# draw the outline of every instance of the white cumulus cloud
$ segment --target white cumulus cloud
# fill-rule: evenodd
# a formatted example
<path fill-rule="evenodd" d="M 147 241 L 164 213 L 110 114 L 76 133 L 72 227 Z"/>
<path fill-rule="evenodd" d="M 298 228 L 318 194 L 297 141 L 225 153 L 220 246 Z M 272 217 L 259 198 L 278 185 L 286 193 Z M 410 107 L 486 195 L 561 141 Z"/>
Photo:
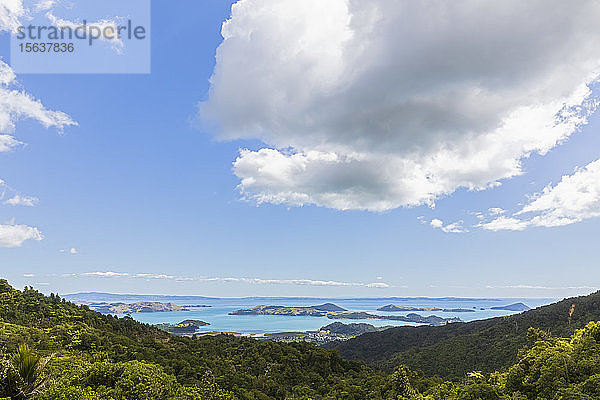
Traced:
<path fill-rule="evenodd" d="M 533 196 L 532 200 L 513 216 L 509 217 L 501 216 L 487 223 L 479 224 L 485 229 L 496 231 L 501 230 L 523 230 L 532 226 L 551 227 L 567 225 L 600 216 L 600 159 L 590 163 L 583 168 L 579 168 L 571 175 L 564 175 L 560 182 L 554 186 L 549 185 L 540 193 Z"/>
<path fill-rule="evenodd" d="M 29 94 L 22 90 L 14 88 L 15 80 L 15 75 L 11 68 L 5 63 L 0 60 L 0 134 L 2 134 L 0 141 L 0 148 L 4 151 L 9 150 L 20 144 L 10 134 L 14 133 L 16 122 L 22 119 L 30 119 L 35 120 L 46 128 L 51 127 L 55 127 L 60 130 L 66 126 L 77 124 L 66 114 L 59 111 L 54 111 L 46 109 L 40 101 L 35 99 Z"/>
<path fill-rule="evenodd" d="M 7 224 L 2 224 L 0 227 L 0 247 L 8 248 L 19 247 L 27 240 L 35 240 L 39 241 L 43 239 L 43 235 L 37 228 L 25 225 Z"/>
<path fill-rule="evenodd" d="M 430 223 L 430 225 L 434 228 L 439 228 L 443 227 L 443 221 L 439 219 L 433 219 Z"/>
<path fill-rule="evenodd" d="M 479 227 L 487 230 L 494 231 L 510 230 L 517 231 L 521 231 L 527 228 L 530 224 L 526 221 L 525 221 L 512 217 L 501 216 L 489 222 L 483 222 L 477 225 Z"/>
<path fill-rule="evenodd" d="M 517 214 L 521 215 L 535 215 L 530 219 L 534 225 L 550 227 L 564 225 L 582 221 L 582 220 L 600 216 L 600 160 L 596 160 L 583 168 L 578 169 L 571 175 L 564 175 L 560 182 L 554 186 L 549 185 L 535 198 Z"/>
<path fill-rule="evenodd" d="M 360 209 L 380 211 L 429 203 L 462 187 L 472 190 L 484 189 L 522 173 L 521 161 L 533 153 L 544 154 L 582 127 L 597 106 L 588 87 L 600 74 L 600 28 L 600 2 L 583 0 L 573 3 L 555 0 L 484 2 L 469 0 L 459 2 L 327 0 L 241 0 L 233 5 L 230 19 L 222 25 L 223 43 L 218 47 L 208 100 L 199 105 L 200 120 L 221 139 L 259 138 L 267 147 L 256 150 L 242 150 L 233 165 L 243 197 L 252 201 L 301 206 L 309 203 L 343 210 Z"/>
<path fill-rule="evenodd" d="M 469 231 L 463 226 L 464 221 L 459 221 L 445 225 L 443 221 L 439 219 L 434 219 L 430 221 L 430 226 L 436 229 L 440 229 L 444 232 L 449 233 L 464 233 Z"/>

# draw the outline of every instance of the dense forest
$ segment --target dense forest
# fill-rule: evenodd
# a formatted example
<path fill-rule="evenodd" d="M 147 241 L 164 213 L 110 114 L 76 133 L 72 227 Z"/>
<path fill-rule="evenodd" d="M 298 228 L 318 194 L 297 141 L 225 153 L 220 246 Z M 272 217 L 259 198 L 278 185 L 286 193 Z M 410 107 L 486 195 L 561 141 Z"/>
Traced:
<path fill-rule="evenodd" d="M 460 378 L 473 369 L 488 372 L 508 367 L 517 361 L 517 352 L 526 344 L 528 328 L 533 327 L 547 331 L 556 336 L 565 337 L 572 335 L 576 329 L 582 329 L 588 322 L 600 320 L 600 291 L 590 295 L 566 299 L 559 302 L 510 316 L 493 318 L 465 323 L 451 324 L 440 327 L 423 326 L 415 327 L 397 327 L 378 332 L 369 333 L 341 343 L 334 343 L 330 347 L 339 350 L 342 356 L 349 359 L 360 359 L 389 371 L 395 367 L 403 364 L 422 371 L 429 375 L 437 375 L 447 378 Z"/>
<path fill-rule="evenodd" d="M 514 329 L 516 350 L 512 356 L 515 362 L 500 368 L 473 368 L 461 376 L 443 378 L 395 363 L 407 359 L 395 350 L 401 345 L 397 342 L 375 356 L 380 363 L 388 353 L 390 357 L 384 368 L 342 358 L 336 350 L 319 348 L 307 343 L 260 342 L 253 339 L 223 335 L 214 337 L 174 337 L 152 326 L 141 324 L 129 318 L 118 318 L 101 314 L 65 301 L 56 295 L 46 296 L 30 288 L 15 290 L 6 281 L 0 280 L 0 398 L 62 400 L 89 399 L 139 400 L 172 399 L 437 399 L 600 399 L 600 323 L 583 321 L 598 312 L 597 294 L 589 297 L 590 308 L 577 317 L 577 305 L 585 303 L 587 298 L 581 298 L 573 311 L 570 304 L 566 314 L 553 316 L 555 309 L 545 307 L 540 314 L 527 314 L 531 324 L 545 329 L 529 328 L 527 320 L 519 320 L 520 325 Z M 466 365 L 468 361 L 461 358 L 466 349 L 457 347 L 455 358 L 439 357 L 429 349 L 465 335 L 485 335 L 484 329 L 478 330 L 461 323 L 456 329 L 468 329 L 458 334 L 439 328 L 441 340 L 417 338 L 407 351 L 417 351 L 419 340 L 428 352 L 420 353 L 423 360 L 430 355 L 429 363 Z M 488 348 L 480 349 L 482 360 L 489 354 L 490 366 L 506 350 L 500 336 L 491 336 Z M 558 320 L 557 326 L 544 326 L 539 321 Z M 563 317 L 568 318 L 565 326 L 560 325 Z"/>

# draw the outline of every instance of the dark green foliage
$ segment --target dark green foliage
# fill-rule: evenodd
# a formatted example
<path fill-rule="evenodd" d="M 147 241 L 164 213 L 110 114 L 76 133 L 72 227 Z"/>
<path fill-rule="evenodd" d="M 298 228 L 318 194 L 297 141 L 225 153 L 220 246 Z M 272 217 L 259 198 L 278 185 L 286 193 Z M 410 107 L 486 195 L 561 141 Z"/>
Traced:
<path fill-rule="evenodd" d="M 342 359 L 337 351 L 321 349 L 308 343 L 291 343 L 259 342 L 255 340 L 224 335 L 213 337 L 173 337 L 151 326 L 138 323 L 129 318 L 117 318 L 101 314 L 62 300 L 57 296 L 46 297 L 32 289 L 14 290 L 4 281 L 0 281 L 0 344 L 6 357 L 16 351 L 19 345 L 27 344 L 43 355 L 56 354 L 48 366 L 53 378 L 53 385 L 46 395 L 48 399 L 77 398 L 84 395 L 93 398 L 131 399 L 190 398 L 217 399 L 234 397 L 244 399 L 289 398 L 295 394 L 321 397 L 332 396 L 337 390 L 362 395 L 347 398 L 366 398 L 368 391 L 360 385 L 366 375 L 379 385 L 384 376 L 366 368 L 363 364 Z M 156 391 L 158 387 L 165 387 L 165 392 Z M 133 374 L 136 369 L 140 375 Z"/>
<path fill-rule="evenodd" d="M 521 351 L 518 363 L 509 368 L 506 383 L 506 389 L 510 392 L 518 392 L 530 398 L 565 399 L 590 399 L 597 398 L 600 393 L 599 381 L 600 373 L 600 322 L 591 322 L 584 328 L 576 332 L 570 340 L 554 338 L 548 335 L 532 332 L 532 336 L 537 338 L 533 344 Z"/>
<path fill-rule="evenodd" d="M 531 327 L 543 329 L 556 336 L 569 336 L 577 329 L 583 328 L 589 321 L 600 320 L 600 291 L 588 296 L 576 297 L 511 316 L 494 318 L 466 323 L 455 323 L 440 327 L 423 326 L 417 327 L 397 327 L 378 332 L 364 334 L 354 339 L 332 345 L 346 358 L 363 360 L 382 367 L 390 372 L 395 366 L 404 364 L 414 369 L 422 370 L 429 375 L 436 375 L 453 379 L 460 378 L 473 369 L 490 372 L 507 367 L 517 361 L 517 351 L 527 343 L 527 330 Z"/>
<path fill-rule="evenodd" d="M 21 344 L 18 348 L 11 356 L 8 360 L 5 359 L 0 362 L 0 394 L 11 397 L 15 399 L 26 399 L 31 398 L 43 391 L 47 377 L 45 372 L 45 368 L 49 358 L 43 359 L 39 357 L 26 345 Z"/>

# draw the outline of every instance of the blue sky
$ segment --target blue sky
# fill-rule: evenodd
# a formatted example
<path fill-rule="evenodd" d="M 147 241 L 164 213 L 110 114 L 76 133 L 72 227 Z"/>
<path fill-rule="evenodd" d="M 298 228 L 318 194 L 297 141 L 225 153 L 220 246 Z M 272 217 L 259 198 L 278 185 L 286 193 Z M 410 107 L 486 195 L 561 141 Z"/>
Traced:
<path fill-rule="evenodd" d="M 320 194 L 305 188 L 310 200 L 300 204 L 278 192 L 276 199 L 260 185 L 244 188 L 250 196 L 241 195 L 238 186 L 247 173 L 232 170 L 240 148 L 258 149 L 308 146 L 292 133 L 285 137 L 262 133 L 233 136 L 226 129 L 198 122 L 198 102 L 211 102 L 209 80 L 214 71 L 216 49 L 222 42 L 221 23 L 231 16 L 230 1 L 152 2 L 151 74 L 17 74 L 18 85 L 51 109 L 67 113 L 79 126 L 66 126 L 63 134 L 27 119 L 18 121 L 14 136 L 26 146 L 0 154 L 0 178 L 16 192 L 37 197 L 40 203 L 33 207 L 0 205 L 0 223 L 34 225 L 43 235 L 43 240 L 27 240 L 19 246 L 0 248 L 0 275 L 18 287 L 33 285 L 45 292 L 106 291 L 124 293 L 195 294 L 217 296 L 279 295 L 376 297 L 383 296 L 415 296 L 557 297 L 593 292 L 600 284 L 596 247 L 600 220 L 587 214 L 564 226 L 530 225 L 522 229 L 491 230 L 479 225 L 497 218 L 489 215 L 479 220 L 472 212 L 488 213 L 489 208 L 500 207 L 509 215 L 531 203 L 529 197 L 600 158 L 599 116 L 592 113 L 587 124 L 545 154 L 523 158 L 522 175 L 498 179 L 503 185 L 485 190 L 470 190 L 459 186 L 436 193 L 435 208 L 426 204 L 408 204 L 403 197 L 378 210 L 370 201 L 346 208 L 322 202 Z M 248 64 L 230 57 L 231 48 L 223 48 L 223 63 L 230 62 L 242 69 L 263 65 L 248 58 Z M 461 233 L 444 232 L 430 223 L 437 218 L 444 226 L 462 219 Z M 9 61 L 9 32 L 1 35 L 0 52 L 3 61 Z M 216 105 L 211 115 L 219 117 L 227 111 Z M 218 81 L 213 92 L 229 94 Z M 245 88 L 238 89 L 241 100 L 250 98 Z M 237 119 L 242 112 L 235 108 L 230 114 Z M 255 93 L 258 103 L 263 94 Z"/>

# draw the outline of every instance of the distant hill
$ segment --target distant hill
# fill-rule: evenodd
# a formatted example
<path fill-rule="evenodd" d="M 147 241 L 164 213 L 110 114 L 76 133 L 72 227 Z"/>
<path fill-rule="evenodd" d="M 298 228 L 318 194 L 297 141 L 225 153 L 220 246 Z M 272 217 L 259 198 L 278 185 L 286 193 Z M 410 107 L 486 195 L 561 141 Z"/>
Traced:
<path fill-rule="evenodd" d="M 314 306 L 311 307 L 314 308 L 314 309 L 322 311 L 347 311 L 347 310 L 332 303 L 325 303 L 325 304 Z"/>
<path fill-rule="evenodd" d="M 569 336 L 576 329 L 584 327 L 588 321 L 600 320 L 600 291 L 589 295 L 566 299 L 562 301 L 514 315 L 462 323 L 454 323 L 443 326 L 395 327 L 379 332 L 367 333 L 353 339 L 328 345 L 328 347 L 338 349 L 342 356 L 351 359 L 358 359 L 390 369 L 397 365 L 405 364 L 412 368 L 423 370 L 426 374 L 454 378 L 463 377 L 465 373 L 473 370 L 490 371 L 505 367 L 516 361 L 518 350 L 526 344 L 526 333 L 529 327 L 539 328 L 561 337 Z"/>
<path fill-rule="evenodd" d="M 520 303 L 516 303 L 505 306 L 498 306 L 492 307 L 489 309 L 496 310 L 519 311 L 525 311 L 530 310 L 530 307 L 524 304 L 525 303 L 518 302 Z"/>
<path fill-rule="evenodd" d="M 320 328 L 320 331 L 327 331 L 333 334 L 343 335 L 350 336 L 358 336 L 358 335 L 370 332 L 376 332 L 382 330 L 370 324 L 364 323 L 354 323 L 346 324 L 339 322 L 335 322 Z"/>

